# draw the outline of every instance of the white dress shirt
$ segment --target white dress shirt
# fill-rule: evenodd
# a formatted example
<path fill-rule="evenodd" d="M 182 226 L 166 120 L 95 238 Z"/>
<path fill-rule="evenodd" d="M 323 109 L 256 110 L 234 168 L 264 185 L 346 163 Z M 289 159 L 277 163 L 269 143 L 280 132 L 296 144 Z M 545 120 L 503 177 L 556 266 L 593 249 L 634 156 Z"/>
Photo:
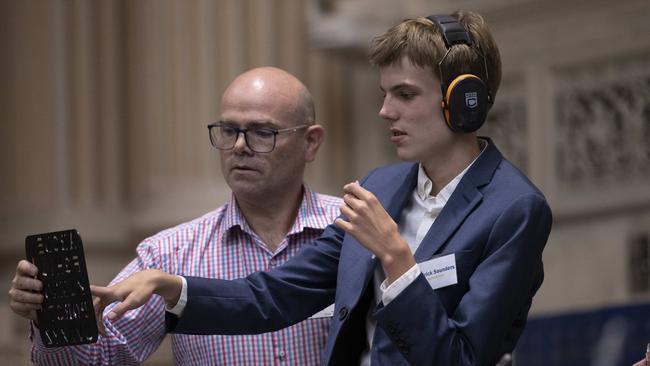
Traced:
<path fill-rule="evenodd" d="M 433 184 L 420 163 L 419 167 L 417 183 L 410 200 L 401 213 L 398 227 L 401 235 L 409 245 L 411 252 L 415 253 L 418 247 L 456 188 L 462 178 L 478 157 L 438 192 L 436 196 L 431 195 Z M 420 275 L 420 270 L 417 264 L 412 267 L 399 278 L 389 285 L 386 285 L 386 277 L 382 267 L 379 263 L 375 268 L 373 279 L 375 305 L 379 304 L 380 301 L 386 306 L 394 299 Z M 360 366 L 370 366 L 370 350 L 373 341 L 376 322 L 371 315 L 374 310 L 375 306 L 371 306 L 366 317 L 367 349 L 361 354 Z M 481 154 L 487 145 L 483 140 L 479 139 Z"/>

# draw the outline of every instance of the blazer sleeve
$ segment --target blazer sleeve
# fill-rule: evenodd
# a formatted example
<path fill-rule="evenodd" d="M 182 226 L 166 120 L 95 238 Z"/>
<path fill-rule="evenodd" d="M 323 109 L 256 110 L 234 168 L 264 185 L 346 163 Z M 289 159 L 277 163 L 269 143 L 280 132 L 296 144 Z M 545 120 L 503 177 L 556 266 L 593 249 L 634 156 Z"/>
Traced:
<path fill-rule="evenodd" d="M 469 289 L 462 297 L 453 314 L 449 316 L 440 300 L 422 274 L 387 306 L 380 305 L 375 313 L 378 326 L 382 328 L 410 363 L 416 365 L 486 365 L 496 362 L 503 352 L 502 345 L 512 334 L 513 328 L 524 325 L 516 322 L 525 321 L 534 294 L 543 280 L 542 252 L 550 232 L 552 220 L 550 209 L 542 195 L 530 193 L 517 198 L 499 215 L 492 228 L 486 246 L 478 249 L 486 252 L 469 280 Z M 517 333 L 511 341 L 516 343 Z"/>
<path fill-rule="evenodd" d="M 321 236 L 314 242 L 304 247 L 291 259 L 283 265 L 268 272 L 258 272 L 238 280 L 223 280 L 194 277 L 187 277 L 187 303 L 182 315 L 178 317 L 168 312 L 165 313 L 167 330 L 172 333 L 191 334 L 255 334 L 278 330 L 296 323 L 305 319 L 334 302 L 338 265 L 343 234 L 341 230 L 332 224 L 326 228 Z"/>

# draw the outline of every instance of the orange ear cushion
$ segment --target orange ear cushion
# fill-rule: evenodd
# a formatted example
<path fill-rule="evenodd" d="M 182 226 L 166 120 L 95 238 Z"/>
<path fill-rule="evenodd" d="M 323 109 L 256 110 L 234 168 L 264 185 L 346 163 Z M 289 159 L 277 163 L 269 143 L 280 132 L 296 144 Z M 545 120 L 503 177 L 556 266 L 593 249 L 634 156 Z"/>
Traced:
<path fill-rule="evenodd" d="M 475 75 L 471 74 L 461 74 L 452 81 L 446 91 L 444 99 L 441 103 L 441 106 L 444 112 L 444 117 L 445 121 L 449 128 L 454 129 L 451 124 L 449 112 L 450 98 L 453 88 L 461 81 L 467 78 L 475 78 L 480 80 L 480 78 Z"/>
<path fill-rule="evenodd" d="M 479 77 L 473 74 L 461 74 L 452 81 L 447 89 L 445 97 L 445 102 L 448 106 L 450 102 L 450 98 L 453 88 L 461 81 L 468 78 L 475 78 L 481 80 Z"/>
<path fill-rule="evenodd" d="M 449 111 L 447 107 L 446 106 L 446 101 L 444 100 L 440 103 L 443 114 L 444 119 L 446 124 L 451 128 L 449 121 L 450 119 L 449 115 Z"/>
<path fill-rule="evenodd" d="M 450 119 L 449 111 L 448 109 L 444 109 L 444 117 L 445 121 L 449 128 L 453 130 L 453 127 L 451 126 Z"/>

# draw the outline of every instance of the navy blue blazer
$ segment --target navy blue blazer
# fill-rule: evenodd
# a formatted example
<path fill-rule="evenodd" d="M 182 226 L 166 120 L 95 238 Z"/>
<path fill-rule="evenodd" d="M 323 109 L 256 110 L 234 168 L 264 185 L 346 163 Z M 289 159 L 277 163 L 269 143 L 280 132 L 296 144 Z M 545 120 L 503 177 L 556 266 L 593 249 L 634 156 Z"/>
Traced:
<path fill-rule="evenodd" d="M 488 145 L 460 182 L 415 253 L 416 262 L 423 262 L 436 256 L 455 253 L 458 284 L 433 290 L 422 274 L 387 306 L 370 301 L 374 292 L 371 279 L 375 266 L 380 265 L 370 252 L 348 234 L 331 224 L 318 239 L 285 264 L 265 273 L 256 273 L 242 279 L 232 281 L 187 277 L 188 301 L 182 317 L 166 314 L 167 327 L 170 332 L 192 334 L 248 334 L 272 331 L 300 322 L 335 301 L 335 311 L 322 361 L 324 365 L 357 365 L 366 341 L 365 319 L 370 309 L 377 323 L 371 354 L 372 365 L 491 365 L 503 354 L 513 350 L 525 324 L 533 297 L 543 281 L 542 253 L 551 228 L 551 211 L 542 193 L 516 168 L 504 158 L 489 138 Z M 414 163 L 401 163 L 373 170 L 362 182 L 362 186 L 375 194 L 396 223 L 416 186 L 418 165 Z"/>

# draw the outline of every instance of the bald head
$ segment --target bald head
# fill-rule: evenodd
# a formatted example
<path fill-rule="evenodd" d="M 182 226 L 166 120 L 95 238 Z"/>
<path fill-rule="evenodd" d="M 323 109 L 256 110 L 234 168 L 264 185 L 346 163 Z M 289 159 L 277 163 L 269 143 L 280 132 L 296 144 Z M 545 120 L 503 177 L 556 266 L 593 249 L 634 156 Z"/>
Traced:
<path fill-rule="evenodd" d="M 294 124 L 313 124 L 315 120 L 315 111 L 313 99 L 310 93 L 303 83 L 294 76 L 283 70 L 273 67 L 260 67 L 248 71 L 240 75 L 233 80 L 224 93 L 222 99 L 222 111 L 232 108 L 254 110 L 259 107 L 264 110 L 271 111 Z"/>
<path fill-rule="evenodd" d="M 271 67 L 262 67 L 245 72 L 234 79 L 223 94 L 221 106 L 220 126 L 230 126 L 232 138 L 232 127 L 237 128 L 234 143 L 231 148 L 220 149 L 221 169 L 227 182 L 239 202 L 251 202 L 257 207 L 263 201 L 274 207 L 285 205 L 285 200 L 292 201 L 301 196 L 305 165 L 314 160 L 324 135 L 324 129 L 315 123 L 313 100 L 308 90 L 297 78 L 282 70 Z M 277 130 L 273 135 L 273 146 L 270 151 L 259 152 L 260 141 L 270 142 L 268 129 Z"/>

